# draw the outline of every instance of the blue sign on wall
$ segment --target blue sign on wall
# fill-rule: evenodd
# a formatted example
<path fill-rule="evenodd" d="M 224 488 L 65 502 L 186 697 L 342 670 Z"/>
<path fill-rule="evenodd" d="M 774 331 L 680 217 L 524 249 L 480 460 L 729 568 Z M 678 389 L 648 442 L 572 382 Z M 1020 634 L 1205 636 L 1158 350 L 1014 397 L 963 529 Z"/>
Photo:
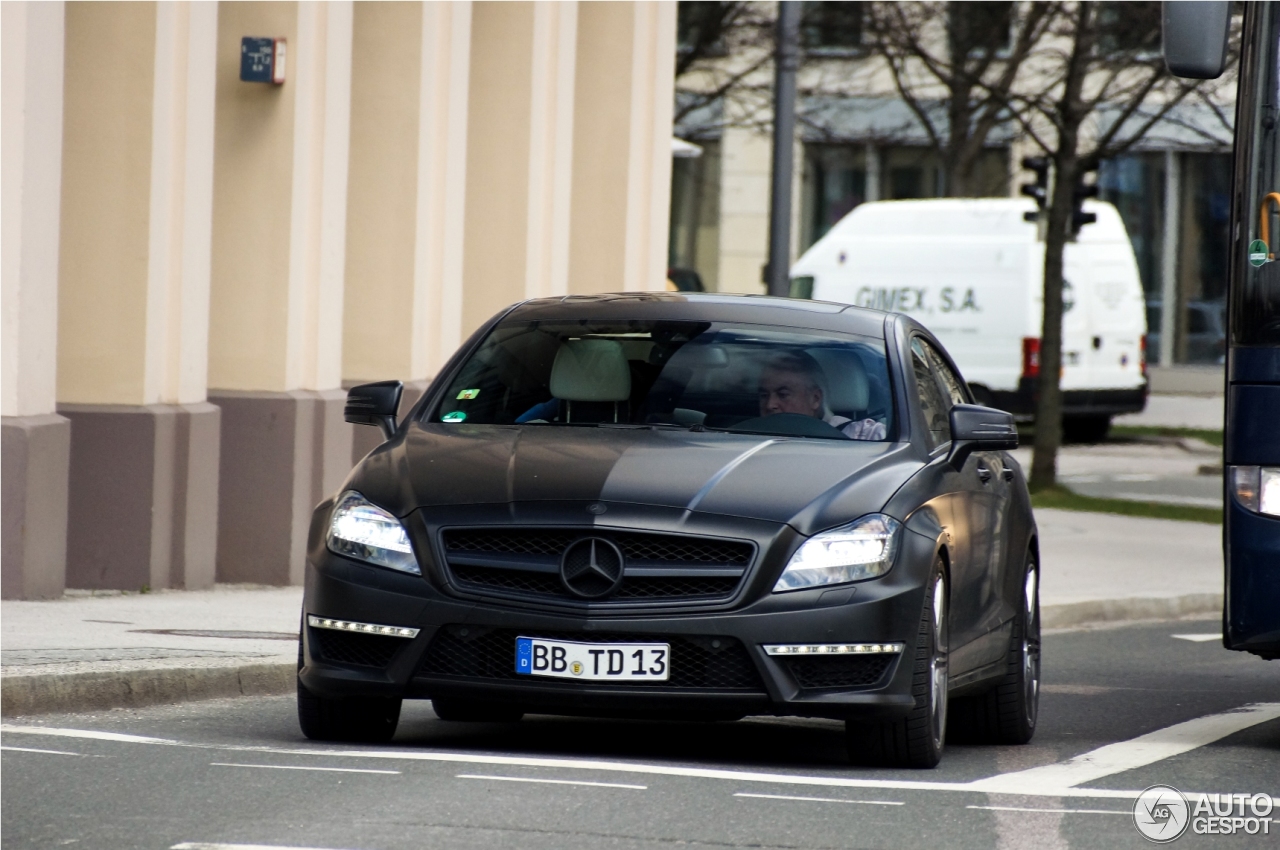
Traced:
<path fill-rule="evenodd" d="M 273 79 L 273 66 L 275 58 L 275 38 L 243 37 L 240 76 L 241 81 L 272 83 Z"/>

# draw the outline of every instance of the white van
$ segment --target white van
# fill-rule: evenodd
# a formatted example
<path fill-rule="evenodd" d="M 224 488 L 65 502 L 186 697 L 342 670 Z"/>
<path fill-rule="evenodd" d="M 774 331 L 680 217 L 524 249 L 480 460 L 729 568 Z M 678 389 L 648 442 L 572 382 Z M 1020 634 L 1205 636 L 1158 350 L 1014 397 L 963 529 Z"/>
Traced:
<path fill-rule="evenodd" d="M 863 203 L 846 216 L 802 256 L 792 269 L 792 295 L 906 313 L 928 327 L 943 343 L 969 383 L 978 402 L 1001 408 L 1026 421 L 1033 416 L 1042 319 L 1043 242 L 1037 241 L 1038 226 L 1023 219 L 1036 208 L 1026 199 L 940 199 Z M 1101 439 L 1113 415 L 1143 410 L 1147 395 L 1144 297 L 1133 252 L 1120 216 L 1110 203 L 1088 202 L 1084 209 L 1097 214 L 1097 222 L 1083 227 L 1077 242 L 1067 244 L 1064 259 L 1065 299 L 1062 385 L 1064 392 L 1064 428 L 1071 439 Z"/>

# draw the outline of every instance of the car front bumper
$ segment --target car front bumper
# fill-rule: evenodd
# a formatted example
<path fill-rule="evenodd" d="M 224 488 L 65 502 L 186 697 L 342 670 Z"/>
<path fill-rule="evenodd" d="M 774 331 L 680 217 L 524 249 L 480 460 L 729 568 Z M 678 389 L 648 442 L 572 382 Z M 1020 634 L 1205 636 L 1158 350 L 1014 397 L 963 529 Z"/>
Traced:
<path fill-rule="evenodd" d="M 937 542 L 905 529 L 895 565 L 884 577 L 855 584 L 774 594 L 767 592 L 778 571 L 765 556 L 745 585 L 756 592 L 720 610 L 663 610 L 591 613 L 555 611 L 505 600 L 464 598 L 427 577 L 404 575 L 351 561 L 313 545 L 308 560 L 303 615 L 419 629 L 412 639 L 334 632 L 304 624 L 301 682 L 323 696 L 453 697 L 516 704 L 529 713 L 613 716 L 772 714 L 839 718 L 899 715 L 915 705 L 911 690 L 924 589 Z M 671 680 L 660 685 L 578 681 L 517 675 L 514 670 L 516 635 L 596 642 L 670 642 Z M 831 657 L 770 656 L 763 647 L 772 644 L 839 644 L 844 643 L 900 643 L 902 653 Z"/>

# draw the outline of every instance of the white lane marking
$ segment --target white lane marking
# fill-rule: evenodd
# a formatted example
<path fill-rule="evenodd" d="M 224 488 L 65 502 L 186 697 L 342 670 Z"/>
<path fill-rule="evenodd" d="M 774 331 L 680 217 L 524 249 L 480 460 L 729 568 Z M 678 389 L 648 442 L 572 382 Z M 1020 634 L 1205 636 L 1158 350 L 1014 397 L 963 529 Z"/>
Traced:
<path fill-rule="evenodd" d="M 34 753 L 76 756 L 82 756 L 83 754 L 65 751 L 19 747 L 7 746 L 0 746 L 0 751 L 13 751 Z"/>
<path fill-rule="evenodd" d="M 647 786 L 641 785 L 564 780 L 537 778 L 490 775 L 458 774 L 458 779 L 486 780 L 530 783 L 583 786 L 615 788 L 635 790 L 647 790 Z"/>
<path fill-rule="evenodd" d="M 1131 473 L 1129 474 L 1118 474 L 1111 476 L 1111 480 L 1118 482 L 1147 482 L 1159 480 L 1159 476 L 1147 473 Z"/>
<path fill-rule="evenodd" d="M 839 803 L 892 806 L 903 806 L 905 802 L 862 800 L 853 800 L 847 799 L 761 794 L 740 792 L 734 794 L 735 797 L 744 798 L 752 798 L 794 801 Z"/>
<path fill-rule="evenodd" d="M 1223 635 L 1220 633 L 1201 633 L 1197 634 L 1175 634 L 1170 636 L 1174 638 L 1187 641 L 1198 642 L 1218 641 L 1222 640 Z"/>
<path fill-rule="evenodd" d="M 311 766 L 272 765 L 262 764 L 230 763 L 223 763 L 213 762 L 210 766 L 221 766 L 245 768 L 315 771 L 372 774 L 383 774 L 400 775 L 401 771 L 391 770 L 364 769 Z"/>
<path fill-rule="evenodd" d="M 0 724 L 0 732 L 8 733 L 41 735 L 72 738 L 100 740 L 127 743 L 161 744 L 174 745 L 180 743 L 173 740 L 116 733 L 87 730 L 79 730 L 53 727 L 25 726 L 6 724 Z"/>
<path fill-rule="evenodd" d="M 1065 762 L 1000 775 L 972 783 L 974 790 L 997 791 L 1025 794 L 1029 789 L 1070 788 L 1114 774 L 1136 769 L 1201 747 L 1248 728 L 1280 717 L 1280 703 L 1256 703 L 1226 712 L 1200 717 L 1121 742 L 1108 745 L 1077 756 Z"/>
<path fill-rule="evenodd" d="M 966 809 L 1001 811 L 1060 814 L 1106 814 L 1132 816 L 1132 811 L 1102 810 L 1074 809 L 1055 809 L 1024 807 L 994 806 L 968 805 Z"/>
<path fill-rule="evenodd" d="M 117 740 L 128 743 L 174 744 L 190 748 L 228 752 L 264 753 L 333 758 L 371 759 L 552 768 L 837 788 L 864 788 L 964 792 L 1004 792 L 1027 796 L 1135 800 L 1143 791 L 1074 787 L 1079 784 L 1186 752 L 1235 732 L 1280 716 L 1280 703 L 1247 705 L 1231 712 L 1204 717 L 1075 757 L 1067 762 L 965 782 L 938 782 L 868 779 L 772 773 L 565 758 L 540 758 L 413 750 L 346 750 L 184 743 L 162 739 L 42 727 L 13 727 L 0 724 L 0 731 Z M 1112 752 L 1128 752 L 1117 764 L 1111 763 Z M 1182 791 L 1191 801 L 1203 796 L 1200 792 Z M 1208 726 L 1216 730 L 1207 738 Z M 1106 765 L 1096 759 L 1101 754 Z"/>
<path fill-rule="evenodd" d="M 325 848 L 312 848 L 276 845 L 242 844 L 195 842 L 183 842 L 172 846 L 169 850 L 325 850 Z"/>

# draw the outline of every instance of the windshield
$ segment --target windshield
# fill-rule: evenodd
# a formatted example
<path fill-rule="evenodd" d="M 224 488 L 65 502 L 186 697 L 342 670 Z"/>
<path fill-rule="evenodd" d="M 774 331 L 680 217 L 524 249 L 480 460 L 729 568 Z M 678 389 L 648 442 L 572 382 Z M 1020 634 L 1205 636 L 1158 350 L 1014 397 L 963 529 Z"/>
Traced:
<path fill-rule="evenodd" d="M 1245 205 L 1243 212 L 1248 242 L 1247 261 L 1238 265 L 1237 285 L 1233 287 L 1233 343 L 1240 345 L 1280 346 L 1280 176 L 1280 143 L 1277 108 L 1280 103 L 1280 4 L 1259 4 L 1251 21 L 1252 34 L 1257 34 L 1242 57 L 1244 84 L 1241 99 L 1242 172 L 1237 171 L 1237 185 L 1243 189 Z"/>
<path fill-rule="evenodd" d="M 873 338 L 759 325 L 699 322 L 581 321 L 510 321 L 499 324 L 461 368 L 437 408 L 426 413 L 430 422 L 494 425 L 682 428 L 845 440 L 886 440 L 892 431 L 890 386 L 883 342 Z"/>

